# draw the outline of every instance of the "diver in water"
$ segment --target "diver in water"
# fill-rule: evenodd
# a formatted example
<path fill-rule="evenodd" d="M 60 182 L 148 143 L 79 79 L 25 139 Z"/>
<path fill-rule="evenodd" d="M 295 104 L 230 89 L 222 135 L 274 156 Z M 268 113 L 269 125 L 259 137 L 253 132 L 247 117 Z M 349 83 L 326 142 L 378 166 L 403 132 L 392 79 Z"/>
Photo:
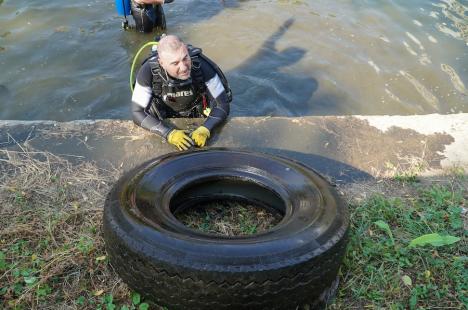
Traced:
<path fill-rule="evenodd" d="M 137 31 L 147 33 L 151 32 L 155 29 L 162 30 L 166 30 L 166 23 L 165 16 L 162 4 L 167 3 L 171 3 L 175 0 L 115 0 L 115 4 L 117 9 L 118 14 L 124 16 L 125 20 L 122 24 L 123 29 L 133 28 L 128 23 L 127 16 L 131 14 L 135 22 L 135 27 Z"/>
<path fill-rule="evenodd" d="M 193 145 L 203 148 L 213 128 L 225 121 L 230 111 L 231 91 L 224 75 L 217 65 L 204 55 L 200 49 L 184 44 L 177 36 L 168 35 L 162 37 L 157 46 L 157 51 L 144 62 L 138 73 L 132 97 L 132 113 L 135 124 L 161 136 L 180 150 L 186 150 Z M 191 133 L 187 130 L 179 129 L 165 119 L 176 117 L 205 117 L 205 122 Z"/>
<path fill-rule="evenodd" d="M 165 16 L 162 4 L 172 2 L 173 0 L 166 1 L 164 0 L 131 0 L 131 13 L 135 22 L 135 26 L 138 31 L 147 33 L 152 31 L 153 29 L 164 30 L 166 29 L 166 23 Z"/>

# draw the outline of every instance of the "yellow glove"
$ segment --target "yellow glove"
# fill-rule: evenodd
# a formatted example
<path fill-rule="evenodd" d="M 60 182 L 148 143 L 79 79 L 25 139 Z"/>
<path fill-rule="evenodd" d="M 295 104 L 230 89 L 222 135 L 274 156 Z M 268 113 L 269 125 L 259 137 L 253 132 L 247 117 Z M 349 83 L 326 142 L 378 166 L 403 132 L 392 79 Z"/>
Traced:
<path fill-rule="evenodd" d="M 174 129 L 169 133 L 167 138 L 168 142 L 172 144 L 178 148 L 180 150 L 188 150 L 193 144 L 192 139 L 186 134 L 190 132 L 188 130 L 184 130 Z"/>
<path fill-rule="evenodd" d="M 206 127 L 202 126 L 200 126 L 192 132 L 191 136 L 193 140 L 196 144 L 197 146 L 201 147 L 205 146 L 206 141 L 210 136 L 210 132 Z"/>

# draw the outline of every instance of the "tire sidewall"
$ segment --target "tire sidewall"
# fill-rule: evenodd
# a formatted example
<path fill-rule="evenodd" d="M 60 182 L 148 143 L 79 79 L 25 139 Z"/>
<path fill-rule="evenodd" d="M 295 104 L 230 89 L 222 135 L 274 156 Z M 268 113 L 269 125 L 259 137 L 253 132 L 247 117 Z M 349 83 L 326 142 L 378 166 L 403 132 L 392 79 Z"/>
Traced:
<path fill-rule="evenodd" d="M 109 195 L 105 205 L 104 224 L 108 235 L 113 235 L 112 240 L 120 240 L 133 254 L 142 255 L 148 259 L 195 269 L 231 271 L 245 271 L 263 269 L 275 269 L 300 263 L 321 255 L 339 242 L 346 234 L 348 227 L 348 215 L 347 210 L 335 191 L 326 180 L 309 168 L 300 163 L 281 157 L 240 150 L 212 149 L 208 151 L 197 151 L 168 154 L 149 161 L 130 171 L 118 182 Z M 284 218 L 277 226 L 263 234 L 230 238 L 207 234 L 190 229 L 175 219 L 168 207 L 168 199 L 187 184 L 201 177 L 211 177 L 215 175 L 230 175 L 234 172 L 244 173 L 247 169 L 250 173 L 249 177 L 254 181 L 270 188 L 284 200 L 287 205 Z M 150 200 L 156 210 L 154 214 L 159 220 L 145 218 L 139 210 L 135 210 L 129 202 L 135 199 L 135 184 L 162 175 L 163 179 L 152 184 L 157 186 L 156 191 L 165 191 L 165 195 L 154 195 Z"/>

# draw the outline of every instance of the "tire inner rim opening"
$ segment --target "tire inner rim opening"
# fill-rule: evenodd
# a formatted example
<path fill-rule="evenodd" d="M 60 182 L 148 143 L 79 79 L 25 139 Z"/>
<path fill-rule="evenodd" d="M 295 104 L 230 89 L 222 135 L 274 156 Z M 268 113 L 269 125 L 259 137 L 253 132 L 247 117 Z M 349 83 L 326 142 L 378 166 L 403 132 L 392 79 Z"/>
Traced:
<path fill-rule="evenodd" d="M 285 215 L 285 203 L 278 194 L 264 185 L 247 179 L 228 177 L 217 177 L 198 180 L 187 185 L 174 194 L 170 202 L 170 209 L 174 216 L 187 227 L 206 233 L 229 236 L 251 235 L 267 231 L 277 225 Z"/>

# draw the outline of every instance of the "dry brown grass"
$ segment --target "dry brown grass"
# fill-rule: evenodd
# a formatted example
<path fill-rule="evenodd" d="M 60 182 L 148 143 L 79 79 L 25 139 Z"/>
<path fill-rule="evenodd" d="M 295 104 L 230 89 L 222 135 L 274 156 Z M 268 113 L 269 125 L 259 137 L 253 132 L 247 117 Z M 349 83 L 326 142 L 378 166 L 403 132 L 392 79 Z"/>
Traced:
<path fill-rule="evenodd" d="M 281 221 L 282 217 L 279 213 L 268 210 L 264 208 L 246 203 L 232 202 L 227 201 L 225 202 L 213 202 L 191 208 L 176 216 L 180 221 L 190 228 L 213 234 L 228 236 L 236 236 L 257 234 L 265 231 L 273 227 Z"/>
<path fill-rule="evenodd" d="M 0 150 L 0 255 L 0 298 L 0 308 L 35 309 L 95 309 L 100 302 L 101 297 L 111 293 L 115 299 L 126 299 L 129 295 L 128 289 L 120 281 L 108 264 L 100 232 L 103 205 L 107 192 L 119 175 L 118 170 L 104 170 L 89 162 L 73 163 L 66 159 L 44 152 L 12 151 Z M 85 302 L 80 306 L 80 300 Z"/>

